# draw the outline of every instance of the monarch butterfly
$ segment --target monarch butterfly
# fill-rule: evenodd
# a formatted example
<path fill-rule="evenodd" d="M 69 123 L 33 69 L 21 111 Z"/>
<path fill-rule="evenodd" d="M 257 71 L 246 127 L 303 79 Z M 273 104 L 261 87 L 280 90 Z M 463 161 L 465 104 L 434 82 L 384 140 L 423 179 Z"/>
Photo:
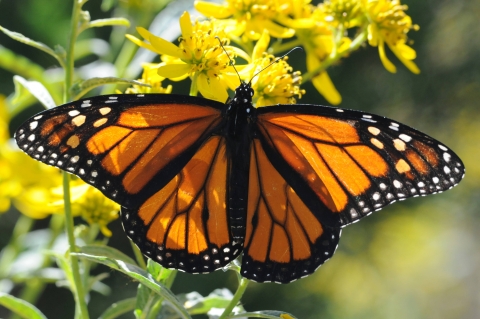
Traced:
<path fill-rule="evenodd" d="M 464 166 L 456 154 L 438 141 L 414 129 L 384 117 L 357 111 L 314 105 L 278 105 L 256 109 L 252 105 L 253 88 L 244 82 L 238 87 L 234 98 L 226 104 L 197 97 L 177 95 L 148 94 L 99 96 L 69 103 L 40 113 L 25 122 L 17 131 L 15 137 L 20 148 L 33 158 L 75 174 L 121 205 L 121 217 L 126 233 L 146 256 L 168 268 L 174 268 L 191 273 L 207 273 L 225 266 L 243 253 L 241 275 L 254 281 L 287 283 L 310 274 L 334 254 L 343 227 L 393 202 L 411 197 L 438 193 L 456 186 L 464 175 Z"/>

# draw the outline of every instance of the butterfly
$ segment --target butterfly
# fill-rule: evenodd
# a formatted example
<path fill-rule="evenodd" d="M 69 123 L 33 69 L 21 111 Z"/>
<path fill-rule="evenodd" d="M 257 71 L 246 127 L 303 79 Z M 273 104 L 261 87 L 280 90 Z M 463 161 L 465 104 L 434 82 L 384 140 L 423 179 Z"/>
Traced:
<path fill-rule="evenodd" d="M 121 205 L 121 217 L 125 232 L 146 256 L 166 267 L 192 273 L 207 273 L 226 266 L 243 253 L 240 272 L 243 277 L 259 282 L 287 283 L 310 274 L 333 255 L 338 245 L 342 228 L 398 200 L 442 192 L 458 184 L 464 175 L 464 167 L 459 157 L 442 143 L 414 129 L 387 118 L 358 111 L 315 105 L 292 104 L 255 108 L 252 104 L 253 89 L 247 82 L 237 88 L 234 98 L 226 104 L 194 96 L 150 94 L 98 96 L 69 103 L 37 114 L 20 126 L 15 135 L 18 146 L 33 158 L 73 174 L 102 191 L 104 195 Z"/>

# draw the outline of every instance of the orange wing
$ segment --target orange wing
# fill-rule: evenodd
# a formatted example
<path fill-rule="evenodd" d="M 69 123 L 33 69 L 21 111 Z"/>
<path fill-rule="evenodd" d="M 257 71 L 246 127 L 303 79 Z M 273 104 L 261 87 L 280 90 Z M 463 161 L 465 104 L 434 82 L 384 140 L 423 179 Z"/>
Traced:
<path fill-rule="evenodd" d="M 86 182 L 98 188 L 108 197 L 125 207 L 136 208 L 170 181 L 180 171 L 206 139 L 217 131 L 221 125 L 221 103 L 211 102 L 212 107 L 206 104 L 205 100 L 190 97 L 167 95 L 153 96 L 112 95 L 114 96 L 101 96 L 85 100 L 76 101 L 41 113 L 30 119 L 19 128 L 16 135 L 17 144 L 31 156 L 47 164 L 55 166 L 77 175 Z"/>
<path fill-rule="evenodd" d="M 330 227 L 324 224 L 305 204 L 291 186 L 272 164 L 262 148 L 259 140 L 254 140 L 251 151 L 249 185 L 246 231 L 242 264 L 241 275 L 258 282 L 276 282 L 287 283 L 312 273 L 323 263 L 333 255 L 338 244 L 341 231 L 339 227 Z"/>
<path fill-rule="evenodd" d="M 127 234 L 139 247 L 145 255 L 169 268 L 174 268 L 193 273 L 210 272 L 231 262 L 240 254 L 242 247 L 240 243 L 235 243 L 232 237 L 229 226 L 231 222 L 227 218 L 228 163 L 225 140 L 217 135 L 207 140 L 184 167 L 169 183 L 146 200 L 138 209 L 122 208 L 122 218 L 124 227 Z"/>
<path fill-rule="evenodd" d="M 464 166 L 455 153 L 434 139 L 409 127 L 380 116 L 354 111 L 310 105 L 297 105 L 292 107 L 287 105 L 270 110 L 259 110 L 257 125 L 258 136 L 270 160 L 274 161 L 275 167 L 314 213 L 321 222 L 333 227 L 344 226 L 361 218 L 397 200 L 444 191 L 456 185 L 464 176 Z"/>

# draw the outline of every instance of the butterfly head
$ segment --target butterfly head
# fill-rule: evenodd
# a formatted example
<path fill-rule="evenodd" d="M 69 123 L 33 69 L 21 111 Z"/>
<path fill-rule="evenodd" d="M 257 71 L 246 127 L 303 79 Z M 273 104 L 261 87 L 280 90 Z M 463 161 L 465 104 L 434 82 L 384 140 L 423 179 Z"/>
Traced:
<path fill-rule="evenodd" d="M 252 99 L 254 94 L 254 90 L 252 88 L 250 83 L 246 83 L 242 82 L 240 86 L 235 90 L 235 96 L 232 102 L 238 105 L 246 105 L 251 106 L 252 104 Z"/>

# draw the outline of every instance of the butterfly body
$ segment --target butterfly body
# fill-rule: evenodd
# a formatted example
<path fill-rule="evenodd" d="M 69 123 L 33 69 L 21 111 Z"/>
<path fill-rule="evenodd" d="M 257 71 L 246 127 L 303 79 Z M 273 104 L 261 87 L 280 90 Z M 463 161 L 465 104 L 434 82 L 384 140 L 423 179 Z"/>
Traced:
<path fill-rule="evenodd" d="M 121 216 L 125 231 L 145 255 L 167 267 L 193 273 L 207 273 L 225 266 L 243 252 L 241 275 L 254 281 L 287 283 L 312 273 L 335 252 L 342 228 L 397 200 L 440 192 L 453 187 L 464 177 L 464 166 L 455 153 L 434 139 L 407 126 L 383 117 L 356 111 L 313 105 L 279 105 L 255 109 L 252 104 L 253 91 L 247 83 L 236 89 L 236 96 L 226 104 L 195 97 L 162 94 L 101 96 L 74 102 L 40 113 L 27 121 L 18 129 L 15 137 L 20 148 L 35 159 L 75 174 L 121 205 Z"/>

